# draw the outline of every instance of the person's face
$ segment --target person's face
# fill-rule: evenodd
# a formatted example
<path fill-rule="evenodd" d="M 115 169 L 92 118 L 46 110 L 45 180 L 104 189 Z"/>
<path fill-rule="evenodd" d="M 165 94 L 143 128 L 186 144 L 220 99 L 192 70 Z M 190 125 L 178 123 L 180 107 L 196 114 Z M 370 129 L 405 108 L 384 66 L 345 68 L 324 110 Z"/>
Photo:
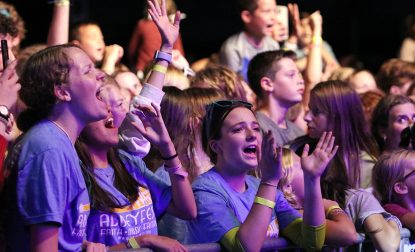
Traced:
<path fill-rule="evenodd" d="M 403 181 L 407 187 L 408 191 L 407 194 L 408 198 L 412 200 L 412 201 L 415 200 L 415 166 L 413 165 L 415 162 L 415 155 L 413 154 L 412 154 L 407 157 L 407 162 L 405 163 L 409 164 L 405 167 L 405 171 Z"/>
<path fill-rule="evenodd" d="M 221 138 L 218 140 L 211 140 L 210 145 L 217 155 L 217 165 L 222 167 L 228 173 L 243 173 L 248 171 L 257 167 L 258 163 L 258 159 L 257 155 L 260 150 L 260 146 L 262 141 L 262 137 L 259 125 L 252 111 L 243 107 L 239 107 L 232 110 L 224 120 L 221 130 Z"/>
<path fill-rule="evenodd" d="M 79 41 L 79 46 L 85 51 L 94 63 L 101 62 L 104 56 L 105 46 L 104 38 L 100 28 L 96 25 L 84 25 L 79 28 L 79 33 L 80 37 L 78 43 Z"/>
<path fill-rule="evenodd" d="M 137 96 L 140 92 L 142 88 L 141 82 L 135 74 L 131 72 L 123 72 L 116 75 L 115 79 L 120 86 L 130 92 L 132 97 Z"/>
<path fill-rule="evenodd" d="M 276 67 L 279 69 L 275 74 L 273 82 L 273 97 L 280 102 L 284 103 L 288 107 L 290 107 L 297 103 L 301 101 L 304 91 L 304 81 L 301 74 L 293 60 L 289 58 L 283 58 L 278 62 Z"/>
<path fill-rule="evenodd" d="M 350 77 L 349 83 L 354 90 L 359 94 L 361 94 L 371 90 L 375 90 L 376 88 L 376 82 L 373 76 L 373 75 L 366 71 L 362 71 Z"/>
<path fill-rule="evenodd" d="M 106 118 L 102 120 L 95 122 L 90 123 L 84 128 L 83 136 L 88 145 L 93 146 L 98 146 L 102 148 L 109 148 L 117 145 L 119 140 L 118 135 L 118 130 L 122 122 L 125 118 L 128 109 L 124 98 L 117 87 L 110 85 L 105 85 L 105 99 L 108 103 L 110 108 L 110 112 Z"/>
<path fill-rule="evenodd" d="M 9 62 L 15 60 L 15 56 L 12 51 L 12 43 L 13 39 L 11 35 L 7 34 L 6 35 L 2 34 L 0 34 L 0 40 L 5 40 L 7 41 L 8 49 Z M 3 74 L 4 68 L 2 61 L 3 63 L 3 57 L 1 52 L 0 55 L 0 76 Z M 1 49 L 2 51 L 2 48 Z"/>
<path fill-rule="evenodd" d="M 69 48 L 67 51 L 68 57 L 70 57 L 70 65 L 68 91 L 70 96 L 69 107 L 77 117 L 78 121 L 85 123 L 101 120 L 107 116 L 108 112 L 107 104 L 102 100 L 101 93 L 103 90 L 103 86 L 105 74 L 96 68 L 90 58 L 79 48 Z"/>
<path fill-rule="evenodd" d="M 415 120 L 415 105 L 411 103 L 407 103 L 403 104 L 397 105 L 391 108 L 389 112 L 388 122 L 388 126 L 384 133 L 385 138 L 385 142 L 389 149 L 395 149 L 399 148 L 399 144 L 401 139 L 401 134 L 402 130 L 413 124 Z"/>
<path fill-rule="evenodd" d="M 258 0 L 257 4 L 257 8 L 250 14 L 250 20 L 249 24 L 254 32 L 257 32 L 261 36 L 271 36 L 273 31 L 273 27 L 276 22 L 277 6 L 275 0 Z"/>
<path fill-rule="evenodd" d="M 300 37 L 301 42 L 305 45 L 309 45 L 312 41 L 312 31 L 309 18 L 304 18 L 300 20 L 301 28 L 302 26 Z"/>
<path fill-rule="evenodd" d="M 307 123 L 308 129 L 308 135 L 312 138 L 316 139 L 320 138 L 323 133 L 324 132 L 329 130 L 328 119 L 327 115 L 319 110 L 312 100 L 310 100 L 309 106 L 309 110 L 305 113 L 304 119 Z"/>

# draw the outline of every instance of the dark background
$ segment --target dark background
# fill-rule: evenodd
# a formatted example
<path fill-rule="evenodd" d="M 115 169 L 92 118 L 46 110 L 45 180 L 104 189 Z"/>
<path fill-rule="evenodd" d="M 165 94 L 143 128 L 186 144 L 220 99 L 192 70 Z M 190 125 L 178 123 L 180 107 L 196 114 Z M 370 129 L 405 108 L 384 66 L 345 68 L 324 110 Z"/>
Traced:
<path fill-rule="evenodd" d="M 301 11 L 312 12 L 319 9 L 323 17 L 323 37 L 331 44 L 338 59 L 352 54 L 362 61 L 365 67 L 376 73 L 382 61 L 396 56 L 404 36 L 404 18 L 410 13 L 415 13 L 415 1 L 411 0 L 380 1 L 370 0 L 364 0 L 336 1 L 332 0 L 310 1 L 281 1 L 277 3 L 285 5 L 289 2 L 298 2 Z M 186 56 L 190 62 L 205 57 L 219 50 L 220 46 L 225 39 L 242 28 L 239 17 L 235 10 L 235 0 L 175 0 L 178 7 L 181 11 L 187 14 L 187 18 L 181 22 L 181 30 Z M 137 20 L 143 16 L 144 0 L 72 0 L 71 15 L 71 22 L 86 18 L 95 20 L 100 23 L 107 44 L 118 43 L 126 49 L 134 26 Z M 5 1 L 14 4 L 21 15 L 25 20 L 28 33 L 22 46 L 45 42 L 52 11 L 52 7 L 47 0 L 10 0 Z"/>

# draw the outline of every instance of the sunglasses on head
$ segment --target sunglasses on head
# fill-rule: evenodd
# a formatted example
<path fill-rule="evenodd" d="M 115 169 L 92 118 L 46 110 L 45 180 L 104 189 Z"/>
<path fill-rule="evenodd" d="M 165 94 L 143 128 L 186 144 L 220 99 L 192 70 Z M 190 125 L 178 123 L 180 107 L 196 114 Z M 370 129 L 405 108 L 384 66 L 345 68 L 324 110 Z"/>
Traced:
<path fill-rule="evenodd" d="M 240 100 L 218 100 L 220 101 L 213 102 L 212 105 L 224 108 L 228 108 L 242 106 L 248 108 L 252 108 L 252 104 L 251 103 Z"/>

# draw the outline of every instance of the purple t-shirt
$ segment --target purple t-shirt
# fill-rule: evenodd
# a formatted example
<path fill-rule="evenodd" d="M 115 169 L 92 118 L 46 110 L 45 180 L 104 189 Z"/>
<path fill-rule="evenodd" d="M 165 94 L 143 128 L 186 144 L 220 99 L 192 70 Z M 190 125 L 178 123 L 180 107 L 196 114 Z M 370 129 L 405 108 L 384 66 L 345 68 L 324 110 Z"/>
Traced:
<path fill-rule="evenodd" d="M 81 251 L 81 246 L 85 236 L 86 226 L 90 208 L 88 194 L 79 163 L 79 159 L 71 142 L 64 132 L 50 121 L 43 121 L 30 129 L 15 147 L 12 154 L 13 165 L 17 165 L 16 188 L 13 201 L 17 210 L 8 212 L 14 215 L 9 218 L 8 240 L 11 251 L 28 251 L 29 241 L 27 226 L 36 224 L 51 223 L 59 227 L 58 240 L 58 251 Z"/>
<path fill-rule="evenodd" d="M 142 186 L 139 187 L 139 195 L 132 205 L 125 196 L 114 187 L 114 171 L 112 167 L 94 169 L 97 181 L 101 187 L 115 198 L 122 207 L 113 209 L 109 212 L 104 212 L 96 209 L 92 209 L 88 220 L 87 235 L 87 240 L 93 242 L 98 242 L 110 246 L 120 243 L 125 242 L 130 238 L 148 234 L 152 234 L 157 235 L 157 217 L 164 213 L 171 201 L 171 187 L 164 181 L 148 170 L 144 162 L 139 158 L 133 156 L 124 151 L 120 150 L 119 153 L 122 161 L 129 172 Z"/>

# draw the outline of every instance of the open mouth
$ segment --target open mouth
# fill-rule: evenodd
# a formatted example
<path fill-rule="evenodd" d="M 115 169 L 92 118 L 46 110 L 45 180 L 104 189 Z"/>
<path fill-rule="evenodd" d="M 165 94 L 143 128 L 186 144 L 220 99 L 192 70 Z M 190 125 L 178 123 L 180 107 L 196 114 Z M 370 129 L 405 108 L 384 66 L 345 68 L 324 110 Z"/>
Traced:
<path fill-rule="evenodd" d="M 251 145 L 243 149 L 243 151 L 244 153 L 252 155 L 252 154 L 256 155 L 257 151 L 257 147 L 255 145 Z"/>
<path fill-rule="evenodd" d="M 105 122 L 105 124 L 104 124 L 106 128 L 112 129 L 115 128 L 114 121 L 114 119 L 112 118 L 108 118 Z"/>

